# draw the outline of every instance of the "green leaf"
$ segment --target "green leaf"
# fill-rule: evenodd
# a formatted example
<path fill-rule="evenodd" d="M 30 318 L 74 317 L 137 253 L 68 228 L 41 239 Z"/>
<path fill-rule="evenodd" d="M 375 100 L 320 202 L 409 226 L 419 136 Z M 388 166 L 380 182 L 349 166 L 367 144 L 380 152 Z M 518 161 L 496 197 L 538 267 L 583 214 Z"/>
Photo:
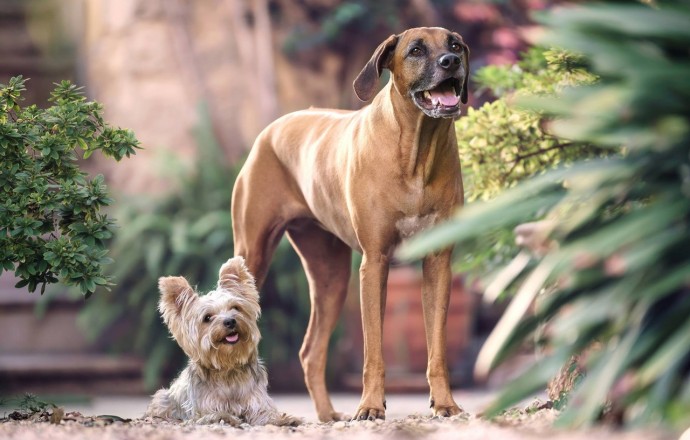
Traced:
<path fill-rule="evenodd" d="M 668 370 L 675 368 L 684 361 L 683 357 L 678 354 L 690 352 L 690 320 L 686 320 L 684 324 L 676 330 L 668 340 L 662 342 L 662 344 L 652 357 L 644 362 L 637 375 L 640 386 L 645 386 L 652 383 Z"/>
<path fill-rule="evenodd" d="M 622 339 L 619 344 L 611 344 L 603 355 L 596 367 L 588 372 L 587 376 L 575 392 L 572 401 L 579 403 L 566 409 L 559 422 L 566 426 L 587 424 L 593 422 L 599 415 L 605 403 L 607 395 L 616 381 L 621 375 L 627 361 L 627 357 L 639 336 L 639 329 L 634 327 L 626 334 L 622 335 Z"/>
<path fill-rule="evenodd" d="M 512 386 L 503 390 L 496 399 L 492 401 L 483 413 L 483 417 L 491 419 L 497 416 L 507 408 L 521 401 L 527 396 L 532 395 L 544 389 L 548 381 L 552 379 L 568 359 L 568 354 L 565 350 L 543 359 L 531 368 L 526 369 L 525 372 L 512 381 Z"/>
<path fill-rule="evenodd" d="M 542 319 L 548 331 L 540 333 L 540 341 L 556 352 L 583 356 L 588 373 L 571 396 L 560 421 L 571 427 L 597 424 L 608 398 L 626 427 L 652 423 L 683 430 L 690 404 L 688 359 L 690 355 L 688 290 L 690 286 L 690 166 L 688 162 L 690 124 L 683 115 L 690 114 L 690 63 L 684 50 L 690 42 L 690 8 L 686 2 L 599 2 L 545 11 L 540 18 L 546 29 L 544 44 L 557 46 L 536 63 L 533 59 L 515 67 L 486 69 L 479 77 L 481 85 L 498 90 L 499 99 L 469 112 L 455 124 L 469 204 L 454 219 L 403 244 L 400 255 L 409 259 L 455 244 L 465 268 L 485 259 L 484 267 L 496 268 L 511 257 L 511 237 L 498 240 L 518 223 L 545 218 L 554 224 L 545 261 L 554 262 L 549 276 L 537 277 L 540 265 L 528 270 L 506 287 L 505 295 L 517 294 L 523 306 L 508 312 L 508 325 L 499 325 L 489 339 L 482 365 L 485 371 L 531 341 Z M 555 367 L 535 365 L 525 382 L 517 380 L 503 393 L 508 395 L 497 408 L 518 401 L 543 383 Z M 521 316 L 538 293 L 532 316 Z"/>
<path fill-rule="evenodd" d="M 490 204 L 479 202 L 468 206 L 462 209 L 456 218 L 427 231 L 418 234 L 412 239 L 402 245 L 397 255 L 400 259 L 409 260 L 421 257 L 431 252 L 445 248 L 450 244 L 458 243 L 472 238 L 487 230 L 507 224 L 515 225 L 532 218 L 541 210 L 545 210 L 555 205 L 563 197 L 558 194 L 540 198 L 529 198 L 514 191 L 506 196 L 500 196 Z M 504 215 L 497 218 L 496 211 L 500 211 L 505 208 Z"/>

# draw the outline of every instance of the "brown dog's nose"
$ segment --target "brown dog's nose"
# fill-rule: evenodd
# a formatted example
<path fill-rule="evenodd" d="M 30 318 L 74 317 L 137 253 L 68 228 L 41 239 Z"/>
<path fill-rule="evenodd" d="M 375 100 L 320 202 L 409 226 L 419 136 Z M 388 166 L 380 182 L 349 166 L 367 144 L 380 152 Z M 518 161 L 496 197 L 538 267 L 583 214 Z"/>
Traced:
<path fill-rule="evenodd" d="M 440 57 L 438 61 L 439 66 L 446 70 L 453 71 L 457 70 L 460 65 L 461 61 L 460 57 L 452 53 L 448 53 Z"/>
<path fill-rule="evenodd" d="M 233 318 L 228 318 L 223 321 L 225 327 L 226 327 L 229 329 L 234 329 L 236 326 L 236 320 Z"/>

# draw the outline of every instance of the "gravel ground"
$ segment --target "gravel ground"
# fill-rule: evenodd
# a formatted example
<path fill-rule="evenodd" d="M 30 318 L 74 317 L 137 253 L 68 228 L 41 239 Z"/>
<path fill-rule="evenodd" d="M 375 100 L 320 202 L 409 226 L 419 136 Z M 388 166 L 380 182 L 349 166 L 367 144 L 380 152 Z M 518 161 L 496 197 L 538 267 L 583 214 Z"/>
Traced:
<path fill-rule="evenodd" d="M 552 409 L 544 409 L 532 414 L 517 411 L 497 421 L 488 422 L 468 413 L 446 419 L 415 415 L 376 421 L 321 423 L 308 422 L 296 427 L 278 427 L 272 426 L 254 427 L 247 425 L 236 428 L 220 424 L 199 426 L 146 419 L 125 419 L 115 416 L 85 416 L 75 410 L 65 413 L 49 411 L 34 414 L 26 420 L 12 420 L 22 418 L 19 413 L 9 413 L 5 419 L 0 420 L 0 439 L 73 440 L 87 439 L 114 440 L 146 439 L 151 440 L 187 440 L 224 438 L 261 440 L 318 439 L 351 439 L 356 436 L 357 440 L 380 439 L 445 439 L 482 440 L 486 439 L 515 440 L 539 439 L 588 440 L 607 438 L 619 440 L 676 440 L 679 434 L 649 431 L 620 432 L 602 428 L 588 431 L 559 431 L 552 428 L 552 423 L 557 414 Z"/>

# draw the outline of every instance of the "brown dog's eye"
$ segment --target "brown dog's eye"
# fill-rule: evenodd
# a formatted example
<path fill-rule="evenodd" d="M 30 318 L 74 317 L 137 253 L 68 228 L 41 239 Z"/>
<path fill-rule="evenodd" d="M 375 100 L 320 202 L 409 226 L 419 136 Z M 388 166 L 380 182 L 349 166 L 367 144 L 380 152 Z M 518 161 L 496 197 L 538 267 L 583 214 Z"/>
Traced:
<path fill-rule="evenodd" d="M 452 43 L 451 46 L 451 50 L 456 51 L 456 52 L 461 50 L 461 48 L 460 44 L 456 43 Z"/>
<path fill-rule="evenodd" d="M 422 54 L 422 50 L 418 47 L 414 47 L 410 52 L 411 55 L 416 56 L 420 55 Z"/>
<path fill-rule="evenodd" d="M 206 323 L 210 322 L 212 316 L 210 314 L 206 314 L 203 318 L 203 322 Z"/>

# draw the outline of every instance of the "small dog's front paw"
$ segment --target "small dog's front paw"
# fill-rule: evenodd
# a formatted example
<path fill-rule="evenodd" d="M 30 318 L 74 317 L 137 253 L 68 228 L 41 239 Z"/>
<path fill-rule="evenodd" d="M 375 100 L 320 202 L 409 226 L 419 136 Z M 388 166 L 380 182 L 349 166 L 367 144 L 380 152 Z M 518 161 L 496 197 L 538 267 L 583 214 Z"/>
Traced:
<path fill-rule="evenodd" d="M 285 413 L 280 413 L 270 424 L 278 426 L 298 426 L 304 423 L 304 420 L 301 418 L 289 415 Z"/>
<path fill-rule="evenodd" d="M 195 423 L 202 425 L 221 423 L 222 422 L 227 425 L 235 427 L 239 427 L 243 422 L 237 417 L 233 415 L 229 414 L 217 413 L 208 414 L 196 420 Z"/>

